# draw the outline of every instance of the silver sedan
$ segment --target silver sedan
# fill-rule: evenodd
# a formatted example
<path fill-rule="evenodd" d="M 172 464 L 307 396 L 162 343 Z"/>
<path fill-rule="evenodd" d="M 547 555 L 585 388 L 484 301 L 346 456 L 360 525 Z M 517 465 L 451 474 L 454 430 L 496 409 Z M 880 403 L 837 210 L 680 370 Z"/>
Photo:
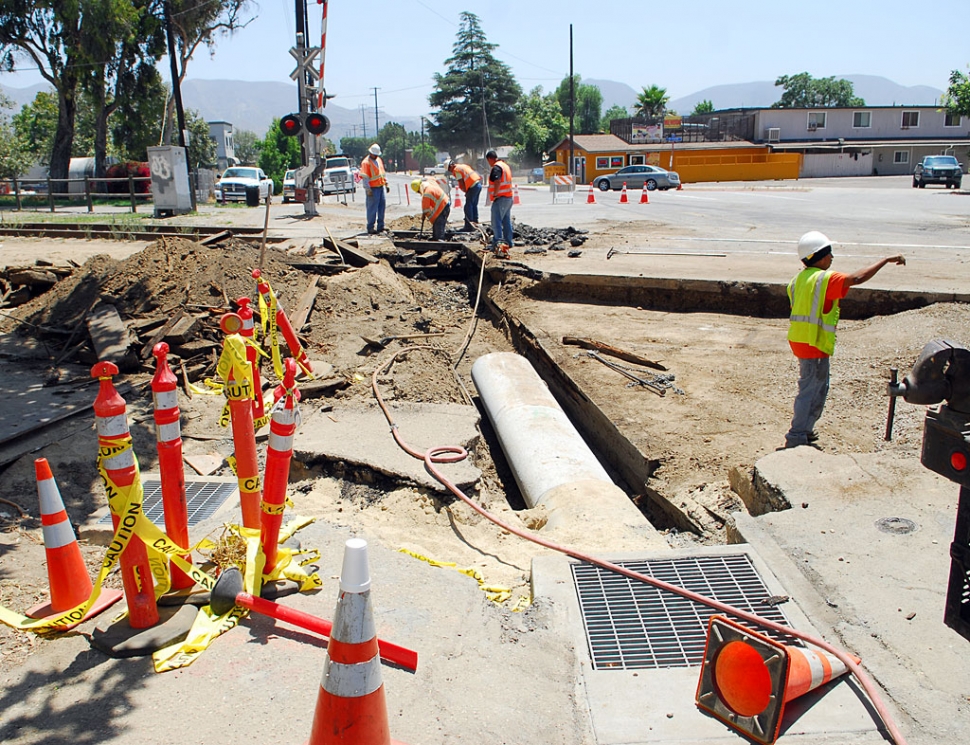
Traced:
<path fill-rule="evenodd" d="M 614 173 L 600 176 L 594 179 L 593 185 L 602 191 L 620 190 L 625 182 L 628 189 L 642 189 L 645 183 L 647 191 L 675 189 L 680 185 L 680 178 L 676 172 L 650 165 L 630 165 L 619 170 Z"/>

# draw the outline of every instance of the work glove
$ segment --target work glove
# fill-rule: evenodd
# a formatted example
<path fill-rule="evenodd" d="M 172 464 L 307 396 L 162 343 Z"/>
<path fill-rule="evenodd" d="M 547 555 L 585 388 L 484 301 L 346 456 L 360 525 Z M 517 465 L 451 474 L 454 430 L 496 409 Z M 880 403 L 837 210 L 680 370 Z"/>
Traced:
<path fill-rule="evenodd" d="M 390 189 L 389 184 L 386 184 L 385 187 L 387 193 L 389 193 Z"/>
<path fill-rule="evenodd" d="M 372 189 L 368 188 L 367 190 L 366 188 L 366 196 L 371 197 L 369 196 L 373 196 L 373 193 Z"/>

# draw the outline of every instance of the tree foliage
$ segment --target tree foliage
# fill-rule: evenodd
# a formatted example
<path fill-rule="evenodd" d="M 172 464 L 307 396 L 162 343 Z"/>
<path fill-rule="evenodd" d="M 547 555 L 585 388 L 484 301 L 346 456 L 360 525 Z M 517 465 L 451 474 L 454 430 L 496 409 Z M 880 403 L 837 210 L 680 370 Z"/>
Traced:
<path fill-rule="evenodd" d="M 629 118 L 630 114 L 626 107 L 624 107 L 614 104 L 602 115 L 599 132 L 610 133 L 610 122 L 615 119 L 624 119 Z"/>
<path fill-rule="evenodd" d="M 25 173 L 33 161 L 33 157 L 24 147 L 14 128 L 11 119 L 5 110 L 12 109 L 14 104 L 11 100 L 0 94 L 0 179 L 9 179 L 17 177 Z"/>
<path fill-rule="evenodd" d="M 429 97 L 429 103 L 435 110 L 430 128 L 431 143 L 448 152 L 490 147 L 493 139 L 501 140 L 510 136 L 514 130 L 516 105 L 522 96 L 522 91 L 507 65 L 494 57 L 492 52 L 498 45 L 488 43 L 477 16 L 464 11 L 460 16 L 460 23 L 451 58 L 446 60 L 447 70 L 445 74 L 435 73 L 435 89 Z"/>
<path fill-rule="evenodd" d="M 257 137 L 256 133 L 249 130 L 236 130 L 233 135 L 233 146 L 234 154 L 241 165 L 248 165 L 253 166 L 257 165 L 259 157 L 259 149 L 257 146 Z"/>
<path fill-rule="evenodd" d="M 775 82 L 775 86 L 783 87 L 785 91 L 777 102 L 771 108 L 816 108 L 865 106 L 864 100 L 854 95 L 853 84 L 848 80 L 831 77 L 815 79 L 805 71 L 791 76 L 785 75 L 778 78 Z"/>
<path fill-rule="evenodd" d="M 436 150 L 429 142 L 423 142 L 414 146 L 412 153 L 412 157 L 416 160 L 421 171 L 425 168 L 435 164 L 436 156 Z"/>
<path fill-rule="evenodd" d="M 666 105 L 669 100 L 666 89 L 652 84 L 649 88 L 644 87 L 637 97 L 634 108 L 634 115 L 640 117 L 651 119 L 662 118 L 664 114 Z"/>
<path fill-rule="evenodd" d="M 514 141 L 519 152 L 518 160 L 540 163 L 543 155 L 568 134 L 569 124 L 561 109 L 556 93 L 543 97 L 541 85 L 533 89 L 521 102 L 517 111 L 518 124 L 514 136 Z"/>
<path fill-rule="evenodd" d="M 408 140 L 407 133 L 403 125 L 393 122 L 388 122 L 381 129 L 376 139 L 382 150 L 382 158 L 388 171 L 394 171 L 403 170 Z"/>
<path fill-rule="evenodd" d="M 189 141 L 187 145 L 187 157 L 189 166 L 192 170 L 203 167 L 213 167 L 216 163 L 216 141 L 211 137 L 208 124 L 199 112 L 189 108 L 185 113 L 186 128 L 189 133 Z"/>
<path fill-rule="evenodd" d="M 601 112 L 603 100 L 602 93 L 596 85 L 581 84 L 581 75 L 573 75 L 574 82 L 575 110 L 574 128 L 576 134 L 593 134 L 599 132 L 601 124 Z M 570 112 L 570 78 L 566 77 L 560 84 L 554 95 L 559 104 L 564 117 L 568 123 Z"/>
<path fill-rule="evenodd" d="M 286 170 L 299 167 L 301 163 L 301 152 L 298 138 L 284 135 L 279 126 L 279 118 L 274 118 L 271 123 L 264 139 L 257 142 L 259 153 L 258 165 L 273 181 L 281 190 L 283 178 Z"/>
<path fill-rule="evenodd" d="M 340 141 L 340 149 L 342 153 L 353 159 L 357 164 L 361 163 L 373 141 L 362 137 L 343 137 Z"/>
<path fill-rule="evenodd" d="M 951 72 L 949 80 L 949 86 L 943 97 L 943 103 L 952 114 L 970 116 L 970 79 L 967 75 L 957 70 Z"/>
<path fill-rule="evenodd" d="M 713 104 L 709 99 L 705 99 L 695 104 L 692 115 L 698 115 L 712 113 L 715 109 Z"/>

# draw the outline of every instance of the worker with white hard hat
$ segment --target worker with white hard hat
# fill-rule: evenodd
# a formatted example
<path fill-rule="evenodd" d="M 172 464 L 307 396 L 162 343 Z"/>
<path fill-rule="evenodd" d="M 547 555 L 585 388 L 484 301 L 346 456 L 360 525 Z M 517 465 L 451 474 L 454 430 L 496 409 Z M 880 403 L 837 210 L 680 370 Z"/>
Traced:
<path fill-rule="evenodd" d="M 791 427 L 785 438 L 785 448 L 814 444 L 819 438 L 814 428 L 823 411 L 829 387 L 830 370 L 829 359 L 834 352 L 836 340 L 836 329 L 840 313 L 839 302 L 853 286 L 866 282 L 889 263 L 904 265 L 906 260 L 901 254 L 884 258 L 866 268 L 847 275 L 829 270 L 833 261 L 832 242 L 821 232 L 811 231 L 804 234 L 798 242 L 798 255 L 805 267 L 790 282 L 787 289 L 791 310 L 788 340 L 793 353 L 799 360 L 799 380 Z"/>
<path fill-rule="evenodd" d="M 365 188 L 366 199 L 367 233 L 371 234 L 383 232 L 385 228 L 384 222 L 386 202 L 385 193 L 390 191 L 383 162 L 381 158 L 381 147 L 375 142 L 370 147 L 366 156 L 360 167 L 360 172 Z"/>

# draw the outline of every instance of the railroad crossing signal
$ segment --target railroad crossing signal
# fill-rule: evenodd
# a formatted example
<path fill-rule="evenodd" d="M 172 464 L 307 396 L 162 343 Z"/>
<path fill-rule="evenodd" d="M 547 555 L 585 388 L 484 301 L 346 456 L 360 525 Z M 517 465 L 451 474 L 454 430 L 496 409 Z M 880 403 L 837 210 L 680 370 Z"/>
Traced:
<path fill-rule="evenodd" d="M 287 115 L 281 118 L 279 125 L 282 133 L 287 136 L 296 136 L 305 128 L 307 132 L 313 135 L 324 135 L 330 130 L 330 122 L 328 118 L 322 114 L 312 112 L 304 114 L 296 113 Z"/>
<path fill-rule="evenodd" d="M 291 79 L 296 80 L 300 79 L 304 73 L 308 74 L 313 84 L 319 79 L 319 72 L 315 67 L 313 63 L 321 51 L 321 47 L 310 47 L 303 49 L 296 47 L 292 47 L 289 51 L 296 61 L 298 66 L 290 73 Z"/>

